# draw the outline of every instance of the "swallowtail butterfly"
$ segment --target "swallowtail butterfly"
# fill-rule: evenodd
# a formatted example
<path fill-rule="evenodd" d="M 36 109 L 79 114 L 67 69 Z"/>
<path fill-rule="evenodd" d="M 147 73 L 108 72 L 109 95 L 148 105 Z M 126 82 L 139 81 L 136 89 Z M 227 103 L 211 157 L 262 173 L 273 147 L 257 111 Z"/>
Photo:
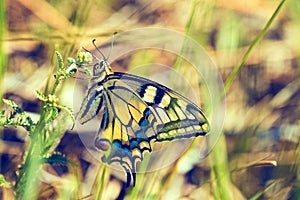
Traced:
<path fill-rule="evenodd" d="M 77 118 L 82 125 L 100 114 L 100 126 L 99 131 L 94 141 L 95 148 L 102 152 L 102 162 L 110 164 L 120 164 L 126 173 L 127 177 L 127 187 L 132 181 L 135 186 L 137 163 L 142 161 L 145 153 L 153 151 L 153 144 L 159 142 L 190 138 L 200 136 L 205 136 L 209 131 L 209 124 L 202 110 L 196 105 L 183 96 L 163 85 L 145 78 L 125 73 L 117 72 L 113 72 L 104 55 L 99 51 L 103 55 L 103 60 L 97 59 L 98 63 L 94 65 L 93 72 L 89 88 L 80 108 Z"/>

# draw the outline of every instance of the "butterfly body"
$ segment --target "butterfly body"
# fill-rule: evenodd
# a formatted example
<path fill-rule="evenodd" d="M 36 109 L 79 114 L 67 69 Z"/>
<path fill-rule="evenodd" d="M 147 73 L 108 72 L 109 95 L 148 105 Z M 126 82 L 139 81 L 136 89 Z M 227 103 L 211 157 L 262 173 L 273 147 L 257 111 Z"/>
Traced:
<path fill-rule="evenodd" d="M 135 185 L 135 176 L 137 163 L 143 160 L 144 152 L 151 152 L 153 148 L 153 143 L 157 142 L 170 141 L 176 139 L 183 139 L 206 135 L 209 130 L 208 122 L 205 116 L 199 107 L 178 93 L 158 83 L 138 76 L 113 71 L 104 59 L 94 66 L 94 78 L 92 78 L 87 94 L 83 101 L 78 116 L 79 121 L 82 125 L 97 116 L 100 116 L 100 127 L 94 143 L 95 147 L 103 153 L 102 161 L 109 164 L 116 163 L 121 165 L 127 174 L 127 184 L 130 184 L 132 179 Z"/>

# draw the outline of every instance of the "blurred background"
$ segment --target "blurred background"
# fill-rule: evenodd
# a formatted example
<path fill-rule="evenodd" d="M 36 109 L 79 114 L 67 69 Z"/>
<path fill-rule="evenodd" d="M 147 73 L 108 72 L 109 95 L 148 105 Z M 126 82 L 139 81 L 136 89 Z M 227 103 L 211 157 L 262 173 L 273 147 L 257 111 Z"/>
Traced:
<path fill-rule="evenodd" d="M 260 42 L 254 47 L 245 63 L 226 92 L 226 115 L 224 120 L 223 131 L 215 148 L 206 158 L 200 160 L 195 157 L 192 150 L 172 165 L 159 171 L 142 175 L 136 188 L 125 188 L 125 179 L 122 172 L 109 174 L 103 186 L 102 199 L 300 199 L 300 149 L 299 145 L 300 127 L 300 82 L 299 78 L 300 62 L 300 1 L 290 0 L 285 2 L 275 19 Z M 186 34 L 201 44 L 217 66 L 224 83 L 237 65 L 241 62 L 243 56 L 253 41 L 259 34 L 273 14 L 281 1 L 277 0 L 191 0 L 187 1 L 165 0 L 155 1 L 138 0 L 113 1 L 103 0 L 99 1 L 45 0 L 8 0 L 1 3 L 2 20 L 1 25 L 2 46 L 1 55 L 1 94 L 4 98 L 14 100 L 18 105 L 37 119 L 41 104 L 34 94 L 35 89 L 43 90 L 48 78 L 57 66 L 53 51 L 58 50 L 64 58 L 75 57 L 80 46 L 93 50 L 92 39 L 96 38 L 99 44 L 106 42 L 109 48 L 113 32 L 123 32 L 137 28 L 152 27 L 163 27 Z M 39 199 L 57 199 L 65 192 L 70 199 L 93 199 L 93 188 L 100 163 L 93 159 L 86 150 L 76 132 L 70 128 L 61 139 L 56 150 L 77 163 L 76 169 L 66 166 L 46 164 L 43 168 L 42 182 L 39 188 Z M 17 172 L 28 144 L 28 135 L 23 128 L 10 127 L 1 130 L 0 151 L 0 171 L 10 183 L 16 182 Z M 143 51 L 119 60 L 112 64 L 113 71 L 127 71 L 137 64 L 161 59 L 162 54 L 155 52 L 147 56 Z M 75 79 L 71 79 L 60 88 L 60 100 L 66 105 L 72 105 Z M 13 188 L 0 188 L 0 199 L 13 199 Z M 192 73 L 181 69 L 184 77 L 192 77 Z M 185 162 L 191 159 L 190 166 L 181 170 Z M 171 58 L 167 63 L 172 66 L 176 60 Z"/>

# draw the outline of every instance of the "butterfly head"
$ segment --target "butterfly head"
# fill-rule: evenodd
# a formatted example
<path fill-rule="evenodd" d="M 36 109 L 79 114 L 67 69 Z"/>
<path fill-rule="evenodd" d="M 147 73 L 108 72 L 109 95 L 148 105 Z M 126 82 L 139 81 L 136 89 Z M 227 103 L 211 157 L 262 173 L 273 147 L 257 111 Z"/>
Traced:
<path fill-rule="evenodd" d="M 98 62 L 98 63 L 94 65 L 93 71 L 93 75 L 96 76 L 107 75 L 112 74 L 112 71 L 110 66 L 108 62 L 108 60 L 110 56 L 113 45 L 113 41 L 112 39 L 111 47 L 110 51 L 107 57 L 104 56 L 104 55 L 96 45 L 95 43 L 95 39 L 94 38 L 93 43 L 97 51 L 102 55 L 102 59 L 100 59 L 94 55 L 92 56 L 95 57 Z"/>
<path fill-rule="evenodd" d="M 107 59 L 103 59 L 101 60 L 97 58 L 98 62 L 98 63 L 94 65 L 93 70 L 93 76 L 99 77 L 99 76 L 111 74 L 112 72 L 111 68 L 108 62 L 107 63 Z"/>

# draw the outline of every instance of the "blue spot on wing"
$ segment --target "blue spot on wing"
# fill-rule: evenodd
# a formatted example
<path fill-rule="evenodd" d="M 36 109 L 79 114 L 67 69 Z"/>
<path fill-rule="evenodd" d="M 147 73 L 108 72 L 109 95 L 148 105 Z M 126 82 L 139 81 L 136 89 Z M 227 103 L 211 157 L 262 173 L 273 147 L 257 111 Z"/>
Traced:
<path fill-rule="evenodd" d="M 144 117 L 140 119 L 139 124 L 139 125 L 143 127 L 147 125 L 147 121 Z"/>

